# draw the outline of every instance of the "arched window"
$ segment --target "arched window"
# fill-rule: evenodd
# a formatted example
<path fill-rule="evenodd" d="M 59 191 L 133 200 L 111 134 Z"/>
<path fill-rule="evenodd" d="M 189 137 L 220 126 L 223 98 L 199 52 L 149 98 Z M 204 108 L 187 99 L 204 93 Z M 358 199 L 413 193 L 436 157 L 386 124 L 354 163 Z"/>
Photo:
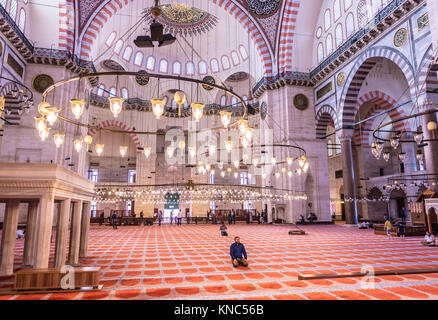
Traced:
<path fill-rule="evenodd" d="M 129 93 L 127 88 L 123 88 L 121 89 L 122 97 L 123 99 L 127 100 L 129 97 Z"/>
<path fill-rule="evenodd" d="M 100 96 L 102 96 L 104 92 L 105 86 L 102 84 L 100 84 L 97 88 L 96 94 Z"/>
<path fill-rule="evenodd" d="M 328 34 L 326 38 L 326 54 L 329 55 L 332 53 L 333 49 L 333 42 L 332 35 L 330 34 Z"/>
<path fill-rule="evenodd" d="M 225 95 L 223 95 L 220 100 L 220 105 L 222 106 L 226 106 L 226 101 L 227 99 Z"/>
<path fill-rule="evenodd" d="M 133 49 L 129 46 L 128 45 L 125 49 L 125 50 L 123 54 L 123 59 L 127 61 L 129 61 L 131 57 Z"/>
<path fill-rule="evenodd" d="M 116 54 L 120 54 L 122 46 L 123 46 L 123 42 L 120 38 L 116 43 L 114 47 L 114 51 Z"/>
<path fill-rule="evenodd" d="M 341 144 L 339 139 L 337 135 L 336 136 L 336 141 L 335 139 L 336 143 L 335 141 L 336 145 L 336 154 L 340 154 L 341 152 Z"/>
<path fill-rule="evenodd" d="M 352 0 L 344 0 L 344 10 L 346 11 L 350 8 L 352 4 Z"/>
<path fill-rule="evenodd" d="M 242 95 L 242 98 L 247 106 L 248 104 L 248 98 L 245 94 L 243 97 Z"/>
<path fill-rule="evenodd" d="M 219 72 L 219 64 L 217 60 L 217 59 L 214 58 L 210 61 L 211 67 L 212 72 L 216 72 L 215 73 Z"/>
<path fill-rule="evenodd" d="M 116 89 L 115 87 L 111 87 L 109 91 L 109 96 L 111 97 L 115 97 L 116 95 Z"/>
<path fill-rule="evenodd" d="M 230 62 L 228 56 L 224 55 L 225 56 L 222 56 L 221 60 L 223 69 L 225 70 L 230 69 Z"/>
<path fill-rule="evenodd" d="M 331 26 L 331 13 L 329 9 L 328 8 L 325 12 L 324 17 L 324 26 L 326 32 Z"/>
<path fill-rule="evenodd" d="M 358 6 L 357 11 L 358 26 L 359 28 L 363 28 L 367 23 L 368 21 L 368 17 L 367 6 L 365 1 L 361 1 Z"/>
<path fill-rule="evenodd" d="M 116 37 L 116 33 L 114 30 L 109 36 L 106 41 L 106 45 L 109 47 L 112 46 L 113 43 Z"/>
<path fill-rule="evenodd" d="M 168 63 L 165 59 L 161 59 L 163 60 L 160 60 L 159 67 L 159 72 L 163 73 L 167 73 L 168 71 Z"/>
<path fill-rule="evenodd" d="M 193 62 L 190 61 L 186 63 L 186 74 L 190 76 L 194 74 L 195 72 L 195 64 L 194 66 Z"/>
<path fill-rule="evenodd" d="M 323 60 L 324 56 L 323 45 L 324 44 L 320 43 L 318 45 L 317 51 L 317 55 L 318 63 L 319 63 Z"/>
<path fill-rule="evenodd" d="M 19 19 L 19 29 L 23 32 L 24 32 L 25 26 L 26 16 L 25 11 L 22 7 L 20 10 Z"/>
<path fill-rule="evenodd" d="M 354 17 L 352 13 L 350 13 L 347 15 L 346 22 L 346 34 L 347 38 L 352 34 L 354 33 L 355 29 L 354 21 Z"/>
<path fill-rule="evenodd" d="M 237 107 L 238 106 L 238 102 L 237 98 L 233 96 L 232 99 L 232 107 Z"/>
<path fill-rule="evenodd" d="M 330 139 L 328 139 L 327 146 L 328 155 L 329 157 L 333 156 L 333 149 L 331 149 L 335 146 L 332 145 L 332 140 Z"/>
<path fill-rule="evenodd" d="M 12 0 L 10 4 L 10 7 L 9 14 L 13 21 L 15 21 L 17 16 L 17 0 Z"/>
<path fill-rule="evenodd" d="M 343 40 L 343 31 L 341 23 L 336 26 L 335 33 L 335 39 L 336 47 L 338 47 L 342 44 Z"/>
<path fill-rule="evenodd" d="M 173 64 L 173 74 L 177 74 L 177 75 L 181 74 L 181 66 L 180 62 L 176 61 Z"/>
<path fill-rule="evenodd" d="M 239 46 L 239 51 L 242 57 L 242 58 L 244 61 L 248 59 L 248 54 L 246 48 L 242 45 Z"/>
<path fill-rule="evenodd" d="M 238 55 L 236 51 L 232 51 L 231 56 L 233 63 L 234 67 L 235 66 L 239 64 L 240 64 L 240 60 Z"/>
<path fill-rule="evenodd" d="M 317 40 L 318 39 L 321 37 L 323 29 L 322 31 L 322 27 L 318 27 L 316 33 Z"/>
<path fill-rule="evenodd" d="M 337 21 L 341 16 L 341 5 L 340 1 L 342 0 L 335 0 L 334 3 L 334 21 Z"/>
<path fill-rule="evenodd" d="M 207 65 L 205 61 L 201 61 L 200 63 L 199 61 L 199 74 L 206 74 L 207 72 Z"/>
<path fill-rule="evenodd" d="M 139 52 L 137 52 L 134 59 L 134 64 L 138 66 L 141 66 L 143 59 L 143 53 Z"/>
<path fill-rule="evenodd" d="M 155 58 L 151 56 L 150 55 L 147 59 L 146 66 L 146 68 L 150 70 L 154 70 L 155 66 Z"/>

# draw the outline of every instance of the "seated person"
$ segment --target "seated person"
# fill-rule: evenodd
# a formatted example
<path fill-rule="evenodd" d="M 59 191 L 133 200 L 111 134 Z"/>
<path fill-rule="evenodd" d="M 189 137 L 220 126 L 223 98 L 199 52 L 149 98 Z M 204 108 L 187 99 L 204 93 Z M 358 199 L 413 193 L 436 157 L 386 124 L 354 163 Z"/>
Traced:
<path fill-rule="evenodd" d="M 24 230 L 20 229 L 17 229 L 16 234 L 17 239 L 25 238 L 24 237 L 24 232 L 25 234 Z"/>
<path fill-rule="evenodd" d="M 366 222 L 364 220 L 361 224 L 360 222 L 359 229 L 368 229 L 368 226 Z"/>
<path fill-rule="evenodd" d="M 301 214 L 300 217 L 300 224 L 305 225 L 306 224 L 304 215 Z"/>
<path fill-rule="evenodd" d="M 424 245 L 427 246 L 435 246 L 435 239 L 433 235 L 428 231 L 427 231 L 425 236 L 424 241 L 420 242 Z"/>
<path fill-rule="evenodd" d="M 223 221 L 220 227 L 221 235 L 224 236 L 228 236 L 228 234 L 226 230 L 227 230 L 227 228 L 224 222 Z"/>
<path fill-rule="evenodd" d="M 240 265 L 244 266 L 248 266 L 247 258 L 247 254 L 244 246 L 241 242 L 240 244 L 240 239 L 237 235 L 234 239 L 235 242 L 230 246 L 230 254 L 234 268 Z"/>

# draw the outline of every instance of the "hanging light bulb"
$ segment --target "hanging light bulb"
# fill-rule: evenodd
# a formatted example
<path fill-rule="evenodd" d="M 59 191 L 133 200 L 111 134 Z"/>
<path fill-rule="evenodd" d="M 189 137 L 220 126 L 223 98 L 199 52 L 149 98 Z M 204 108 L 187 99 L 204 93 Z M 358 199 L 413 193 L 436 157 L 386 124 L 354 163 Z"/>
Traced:
<path fill-rule="evenodd" d="M 178 146 L 181 151 L 182 154 L 184 150 L 186 145 L 184 140 L 180 140 L 178 144 Z"/>
<path fill-rule="evenodd" d="M 253 136 L 253 128 L 252 128 L 248 126 L 246 129 L 245 133 L 244 134 L 247 140 L 250 141 L 252 140 Z"/>
<path fill-rule="evenodd" d="M 109 97 L 108 99 L 110 103 L 110 110 L 115 118 L 117 118 L 120 113 L 121 113 L 124 100 L 123 98 L 119 97 Z"/>
<path fill-rule="evenodd" d="M 298 162 L 300 167 L 303 168 L 306 162 L 306 156 L 303 155 L 299 160 Z"/>
<path fill-rule="evenodd" d="M 47 116 L 47 120 L 49 124 L 53 126 L 53 125 L 56 121 L 58 118 L 58 113 L 60 112 L 60 108 L 54 106 L 47 108 L 49 112 L 48 112 Z"/>
<path fill-rule="evenodd" d="M 210 145 L 208 149 L 209 151 L 209 155 L 211 155 L 215 154 L 216 150 L 216 145 Z"/>
<path fill-rule="evenodd" d="M 241 135 L 245 135 L 246 131 L 248 127 L 248 120 L 244 119 L 239 119 L 237 123 L 238 123 L 238 128 L 241 134 Z"/>
<path fill-rule="evenodd" d="M 205 167 L 207 171 L 210 171 L 211 167 L 211 165 L 210 164 L 206 164 Z"/>
<path fill-rule="evenodd" d="M 215 171 L 213 168 L 211 171 L 210 169 L 210 174 L 214 176 L 215 175 Z"/>
<path fill-rule="evenodd" d="M 75 117 L 76 120 L 79 120 L 81 116 L 84 112 L 86 101 L 81 99 L 72 99 L 70 100 L 71 108 L 72 112 Z"/>
<path fill-rule="evenodd" d="M 262 179 L 264 180 L 266 178 L 266 174 L 264 171 L 262 174 Z"/>
<path fill-rule="evenodd" d="M 297 174 L 300 176 L 302 172 L 302 169 L 300 168 L 297 169 Z"/>
<path fill-rule="evenodd" d="M 277 161 L 276 157 L 272 157 L 271 160 L 272 165 L 276 165 Z"/>
<path fill-rule="evenodd" d="M 229 175 L 232 171 L 231 167 L 228 167 L 227 170 L 227 171 Z"/>
<path fill-rule="evenodd" d="M 195 102 L 191 104 L 192 112 L 192 114 L 194 118 L 197 122 L 202 118 L 203 114 L 203 110 L 205 106 L 205 104 L 197 102 Z"/>
<path fill-rule="evenodd" d="M 292 176 L 292 172 L 290 169 L 287 174 L 288 174 L 289 178 L 290 177 Z"/>
<path fill-rule="evenodd" d="M 241 139 L 241 143 L 244 149 L 247 149 L 249 145 L 249 142 L 246 137 L 242 136 Z"/>
<path fill-rule="evenodd" d="M 388 152 L 384 152 L 383 154 L 383 158 L 387 163 L 390 159 L 390 153 Z"/>
<path fill-rule="evenodd" d="M 54 137 L 54 142 L 57 148 L 58 148 L 63 144 L 65 135 L 66 134 L 56 133 L 52 136 Z"/>
<path fill-rule="evenodd" d="M 293 160 L 293 158 L 289 157 L 287 157 L 287 164 L 290 165 L 292 164 Z"/>
<path fill-rule="evenodd" d="M 221 171 L 223 168 L 224 163 L 222 162 L 218 162 L 218 167 Z"/>
<path fill-rule="evenodd" d="M 95 150 L 97 155 L 100 156 L 101 156 L 102 152 L 103 154 L 104 148 L 104 144 L 95 144 Z"/>
<path fill-rule="evenodd" d="M 277 172 L 276 171 L 275 176 L 278 180 L 280 178 L 280 174 L 281 173 Z"/>
<path fill-rule="evenodd" d="M 396 149 L 398 148 L 399 144 L 399 137 L 394 137 L 390 139 L 390 143 L 393 148 Z M 377 147 L 378 148 L 378 144 L 376 145 Z M 376 150 L 379 151 L 378 149 Z"/>
<path fill-rule="evenodd" d="M 42 117 L 35 117 L 36 124 L 36 128 L 38 131 L 42 131 L 43 130 L 46 128 L 46 120 L 44 116 L 40 116 Z"/>
<path fill-rule="evenodd" d="M 226 148 L 227 151 L 230 152 L 232 151 L 232 142 L 230 139 L 225 142 Z"/>
<path fill-rule="evenodd" d="M 232 112 L 227 111 L 223 110 L 219 112 L 221 120 L 222 123 L 225 128 L 230 124 L 231 120 Z"/>
<path fill-rule="evenodd" d="M 150 157 L 152 150 L 152 148 L 150 147 L 145 147 L 144 149 L 144 153 L 147 159 Z"/>
<path fill-rule="evenodd" d="M 151 99 L 150 101 L 152 105 L 152 110 L 157 120 L 163 115 L 164 111 L 165 100 L 163 99 Z"/>
<path fill-rule="evenodd" d="M 221 176 L 224 177 L 225 177 L 225 171 L 221 171 Z"/>
<path fill-rule="evenodd" d="M 284 175 L 286 172 L 286 168 L 283 167 L 281 170 L 282 174 Z"/>
<path fill-rule="evenodd" d="M 242 156 L 243 161 L 247 162 L 246 161 L 248 160 L 248 156 L 245 152 Z"/>
<path fill-rule="evenodd" d="M 49 127 L 44 127 L 43 129 L 39 131 L 40 138 L 43 143 L 47 138 L 48 138 L 49 134 L 51 128 Z"/>
<path fill-rule="evenodd" d="M 406 154 L 402 152 L 401 154 L 400 152 L 398 156 L 400 161 L 403 162 L 405 161 Z"/>
<path fill-rule="evenodd" d="M 239 166 L 239 161 L 237 160 L 236 159 L 233 163 L 236 168 L 240 167 Z"/>
<path fill-rule="evenodd" d="M 257 159 L 253 159 L 253 164 L 256 168 L 258 164 L 258 160 Z"/>
<path fill-rule="evenodd" d="M 251 179 L 252 178 L 252 174 L 250 173 L 248 173 L 248 179 Z"/>
<path fill-rule="evenodd" d="M 414 139 L 418 145 L 422 143 L 423 137 L 423 133 L 421 132 L 416 132 L 414 135 Z"/>
<path fill-rule="evenodd" d="M 193 157 L 191 158 L 195 157 L 195 148 L 193 147 L 189 147 L 188 149 L 190 157 Z"/>
<path fill-rule="evenodd" d="M 303 170 L 306 174 L 309 168 L 309 164 L 307 161 L 304 165 Z"/>
<path fill-rule="evenodd" d="M 88 148 L 91 143 L 92 143 L 93 139 L 91 135 L 87 134 L 84 138 L 84 141 L 87 147 L 87 152 L 88 150 Z"/>
<path fill-rule="evenodd" d="M 175 147 L 171 145 L 167 147 L 167 154 L 169 158 L 172 158 L 174 154 L 175 148 Z"/>
<path fill-rule="evenodd" d="M 82 146 L 83 140 L 81 139 L 75 139 L 73 142 L 75 150 L 77 151 L 75 152 L 80 152 L 82 148 Z"/>
<path fill-rule="evenodd" d="M 122 157 L 123 158 L 128 152 L 128 146 L 120 146 L 120 154 Z"/>
<path fill-rule="evenodd" d="M 234 172 L 234 178 L 237 179 L 238 175 L 238 173 L 236 172 Z"/>

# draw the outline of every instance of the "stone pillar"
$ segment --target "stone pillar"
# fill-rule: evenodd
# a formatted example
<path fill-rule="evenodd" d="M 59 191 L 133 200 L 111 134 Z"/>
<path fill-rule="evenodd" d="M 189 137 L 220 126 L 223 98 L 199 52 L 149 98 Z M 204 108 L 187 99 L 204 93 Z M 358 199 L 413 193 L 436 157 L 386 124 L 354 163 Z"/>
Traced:
<path fill-rule="evenodd" d="M 65 265 L 67 245 L 68 230 L 68 226 L 71 209 L 71 199 L 62 200 L 59 208 L 56 234 L 55 257 L 55 268 L 60 268 Z"/>
<path fill-rule="evenodd" d="M 16 235 L 18 223 L 19 212 L 19 208 L 20 200 L 13 200 L 8 200 L 6 204 L 6 210 L 4 218 L 3 228 L 2 233 L 2 240 L 0 250 L 0 275 L 13 275 L 14 256 L 16 241 Z"/>
<path fill-rule="evenodd" d="M 39 212 L 36 225 L 36 238 L 34 262 L 34 268 L 39 269 L 43 269 L 48 268 L 48 264 L 49 260 L 50 252 L 52 229 L 54 199 L 54 193 L 48 192 L 41 196 L 39 208 Z"/>
<path fill-rule="evenodd" d="M 424 153 L 425 163 L 427 174 L 438 174 L 438 141 L 430 141 L 427 142 L 428 146 L 424 147 Z M 422 124 L 423 134 L 424 140 L 428 140 L 433 138 L 432 132 L 427 130 L 427 125 L 431 120 L 438 124 L 436 113 L 430 114 L 422 116 Z M 438 138 L 438 130 L 435 130 L 435 138 Z"/>
<path fill-rule="evenodd" d="M 69 255 L 68 263 L 71 265 L 75 265 L 79 263 L 79 258 L 80 236 L 81 227 L 82 205 L 82 201 L 74 202 L 74 206 L 73 213 L 71 221 L 70 240 Z"/>
<path fill-rule="evenodd" d="M 404 169 L 405 174 L 411 174 L 415 173 L 416 170 L 417 172 L 417 166 L 415 150 L 415 144 L 413 143 L 402 143 L 401 146 L 402 150 L 405 154 Z M 408 134 L 410 135 L 405 136 L 408 140 L 412 140 L 414 139 L 412 134 Z"/>
<path fill-rule="evenodd" d="M 33 266 L 34 262 L 33 259 L 34 259 L 36 240 L 36 227 L 38 215 L 38 208 L 39 204 L 38 201 L 33 201 L 29 203 L 28 210 L 25 239 L 23 258 L 23 264 L 26 266 Z"/>
<path fill-rule="evenodd" d="M 84 202 L 83 207 L 81 222 L 80 246 L 79 257 L 83 258 L 84 256 L 85 258 L 88 254 L 88 241 L 90 222 L 90 203 L 88 202 Z"/>
<path fill-rule="evenodd" d="M 342 157 L 343 176 L 344 188 L 344 199 L 353 199 L 353 201 L 345 201 L 345 206 L 346 224 L 357 224 L 357 214 L 355 182 L 355 178 L 353 162 L 351 137 L 352 139 L 353 130 L 349 129 L 350 130 L 342 130 L 339 138 L 341 143 Z"/>

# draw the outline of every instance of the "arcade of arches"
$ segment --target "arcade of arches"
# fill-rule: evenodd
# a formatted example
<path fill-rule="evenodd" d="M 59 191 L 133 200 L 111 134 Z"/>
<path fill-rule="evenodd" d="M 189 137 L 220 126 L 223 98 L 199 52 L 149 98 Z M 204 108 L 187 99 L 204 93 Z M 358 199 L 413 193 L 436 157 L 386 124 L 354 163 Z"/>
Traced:
<path fill-rule="evenodd" d="M 438 189 L 438 15 L 438 1 L 430 0 L 96 0 L 2 0 L 0 6 L 0 299 L 334 299 L 438 299 L 438 275 L 433 272 L 415 274 L 415 269 L 438 268 L 438 253 L 420 243 L 427 231 L 437 235 Z M 72 266 L 80 274 L 93 267 L 94 290 L 65 292 L 61 289 L 31 295 L 15 290 L 20 277 L 55 277 L 64 266 Z M 360 278 L 300 279 L 298 275 L 356 272 L 366 265 L 378 270 L 412 270 L 406 276 L 376 275 L 374 288 L 361 288 Z M 229 251 L 235 235 L 247 246 L 249 267 L 232 267 Z M 391 220 L 392 241 L 387 238 L 384 223 Z M 222 236 L 218 226 L 224 221 L 229 236 Z M 296 228 L 305 231 L 306 235 L 293 235 Z"/>

